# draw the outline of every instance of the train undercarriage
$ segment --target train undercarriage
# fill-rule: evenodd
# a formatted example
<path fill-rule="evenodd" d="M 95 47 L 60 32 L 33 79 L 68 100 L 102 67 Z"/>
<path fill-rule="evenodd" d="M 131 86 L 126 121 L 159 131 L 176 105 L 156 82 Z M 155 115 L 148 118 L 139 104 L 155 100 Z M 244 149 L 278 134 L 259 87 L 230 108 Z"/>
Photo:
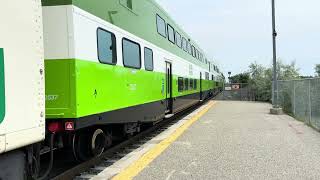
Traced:
<path fill-rule="evenodd" d="M 10 152 L 0 156 L 0 167 L 3 171 L 0 171 L 0 176 L 3 179 L 42 179 L 48 176 L 53 166 L 54 160 L 54 152 L 57 150 L 61 150 L 65 151 L 68 157 L 73 157 L 74 161 L 81 162 L 86 161 L 94 157 L 99 156 L 106 150 L 115 144 L 131 137 L 156 123 L 157 121 L 146 123 L 137 122 L 129 123 L 116 124 L 98 125 L 94 125 L 90 127 L 80 129 L 76 129 L 72 123 L 61 123 L 56 121 L 50 121 L 47 125 L 46 139 L 44 142 L 31 145 L 22 149 Z M 41 165 L 41 156 L 49 156 L 50 163 L 46 163 L 46 168 Z M 221 89 L 209 91 L 208 90 L 207 95 L 204 99 L 212 97 L 221 91 Z"/>

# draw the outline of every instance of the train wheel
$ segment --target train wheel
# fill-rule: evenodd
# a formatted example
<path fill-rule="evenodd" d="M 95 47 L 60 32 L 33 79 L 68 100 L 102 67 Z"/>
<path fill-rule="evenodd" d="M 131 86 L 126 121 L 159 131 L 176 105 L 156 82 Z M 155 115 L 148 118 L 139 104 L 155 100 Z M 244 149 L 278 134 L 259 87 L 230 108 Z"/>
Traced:
<path fill-rule="evenodd" d="M 99 156 L 103 153 L 105 149 L 111 146 L 112 142 L 112 139 L 110 134 L 106 135 L 103 130 L 99 129 L 96 129 L 92 135 L 91 138 L 91 148 L 90 150 L 93 156 Z"/>
<path fill-rule="evenodd" d="M 72 149 L 74 157 L 77 161 L 82 162 L 87 160 L 90 159 L 89 146 L 88 140 L 89 138 L 86 134 L 81 132 L 78 132 L 73 135 Z"/>
<path fill-rule="evenodd" d="M 113 138 L 112 134 L 108 133 L 106 133 L 105 150 L 106 149 L 107 149 L 111 147 L 113 142 Z"/>
<path fill-rule="evenodd" d="M 90 133 L 83 133 L 85 132 L 76 133 L 73 138 L 73 153 L 76 160 L 81 162 L 84 161 L 89 160 L 90 158 L 99 156 L 103 153 L 105 149 L 109 148 L 112 144 L 112 136 L 109 134 L 104 133 L 104 131 L 100 129 L 96 129 Z"/>

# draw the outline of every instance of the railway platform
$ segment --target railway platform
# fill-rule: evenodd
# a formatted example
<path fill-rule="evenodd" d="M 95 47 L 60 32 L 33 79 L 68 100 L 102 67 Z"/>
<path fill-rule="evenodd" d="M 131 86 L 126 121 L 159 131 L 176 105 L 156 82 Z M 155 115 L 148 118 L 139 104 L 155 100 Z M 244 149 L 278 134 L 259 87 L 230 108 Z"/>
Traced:
<path fill-rule="evenodd" d="M 124 161 L 116 166 L 119 169 L 111 168 L 100 173 L 91 179 L 126 179 L 147 180 L 162 179 L 166 180 L 173 179 L 319 179 L 320 175 L 320 133 L 301 122 L 296 120 L 289 116 L 285 115 L 281 115 L 277 116 L 269 114 L 271 105 L 264 103 L 227 101 L 211 101 L 211 102 L 177 123 L 174 127 L 161 134 L 148 142 L 139 151 L 129 155 L 129 161 Z"/>

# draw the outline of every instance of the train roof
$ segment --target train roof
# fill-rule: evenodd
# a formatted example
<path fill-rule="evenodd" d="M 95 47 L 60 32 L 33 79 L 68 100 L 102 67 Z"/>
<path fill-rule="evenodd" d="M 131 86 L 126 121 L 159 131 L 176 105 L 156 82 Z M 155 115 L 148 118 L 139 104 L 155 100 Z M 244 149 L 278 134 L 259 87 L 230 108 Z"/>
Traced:
<path fill-rule="evenodd" d="M 209 68 L 209 63 L 206 62 L 207 58 L 203 50 L 197 44 L 170 16 L 155 0 L 108 0 L 104 1 L 98 0 L 42 0 L 42 5 L 45 6 L 70 5 L 74 5 L 92 14 L 117 26 L 164 49 L 170 52 L 204 68 L 210 69 Z M 202 62 L 185 51 L 169 41 L 168 38 L 160 36 L 157 32 L 156 18 L 157 14 L 166 21 L 166 23 L 173 27 L 180 35 L 188 40 L 204 57 Z M 213 61 L 207 60 L 212 65 L 216 66 Z M 130 3 L 130 6 L 127 4 Z"/>

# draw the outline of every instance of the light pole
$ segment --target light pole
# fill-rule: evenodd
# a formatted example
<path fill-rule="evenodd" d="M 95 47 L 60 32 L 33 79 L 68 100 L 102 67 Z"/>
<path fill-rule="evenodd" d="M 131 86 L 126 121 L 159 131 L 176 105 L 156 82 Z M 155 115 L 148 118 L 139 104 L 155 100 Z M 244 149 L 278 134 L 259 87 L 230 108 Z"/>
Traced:
<path fill-rule="evenodd" d="M 273 85 L 272 98 L 273 108 L 270 109 L 270 113 L 272 114 L 279 115 L 283 113 L 282 109 L 279 107 L 278 100 L 278 90 L 277 71 L 277 63 L 276 44 L 276 40 L 277 34 L 276 29 L 275 10 L 275 0 L 271 0 L 272 2 L 272 28 L 273 46 Z"/>
<path fill-rule="evenodd" d="M 275 11 L 275 0 L 271 0 L 272 2 L 272 28 L 273 46 L 273 83 L 272 100 L 273 106 L 274 108 L 278 108 L 278 90 L 277 73 L 277 63 L 276 40 L 277 35 L 276 28 Z"/>

